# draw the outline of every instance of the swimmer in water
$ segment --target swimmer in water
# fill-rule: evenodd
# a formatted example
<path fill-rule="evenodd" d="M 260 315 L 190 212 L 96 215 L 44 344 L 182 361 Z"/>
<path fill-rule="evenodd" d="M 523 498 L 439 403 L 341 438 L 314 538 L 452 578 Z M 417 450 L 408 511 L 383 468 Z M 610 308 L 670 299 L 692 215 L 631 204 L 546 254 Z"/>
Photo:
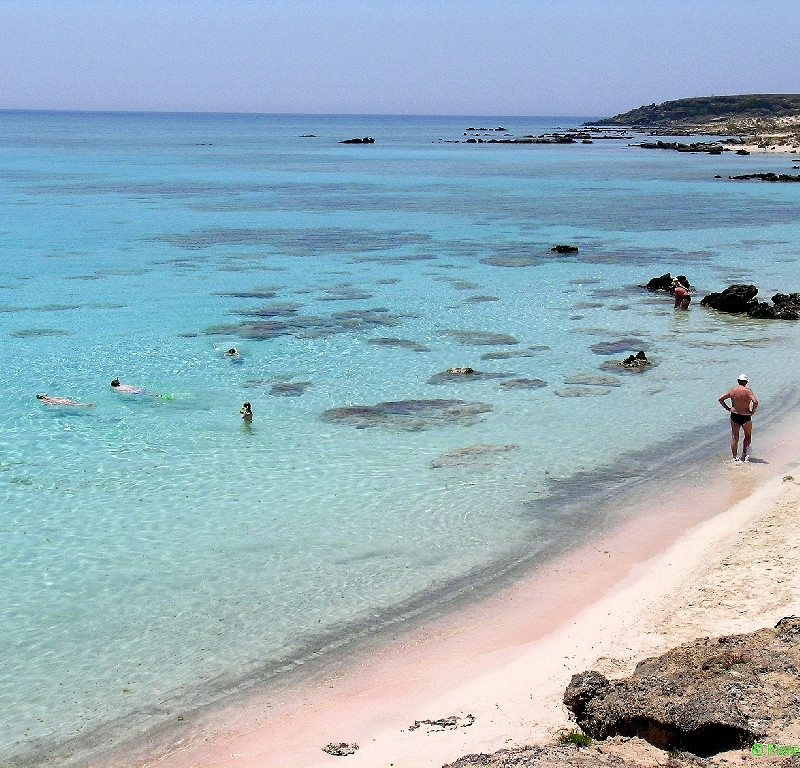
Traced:
<path fill-rule="evenodd" d="M 119 378 L 114 378 L 110 383 L 110 385 L 114 391 L 136 395 L 146 395 L 160 398 L 164 396 L 146 391 L 142 388 L 131 385 L 123 384 L 120 383 Z"/>
<path fill-rule="evenodd" d="M 241 356 L 238 350 L 234 347 L 230 348 L 230 349 L 223 353 L 223 356 L 231 358 L 240 358 Z"/>
<path fill-rule="evenodd" d="M 253 416 L 250 402 L 245 402 L 241 408 L 240 413 L 244 422 L 252 422 Z"/>
<path fill-rule="evenodd" d="M 95 407 L 95 404 L 91 403 L 85 403 L 64 397 L 51 397 L 46 394 L 37 394 L 35 398 L 49 405 L 63 405 L 72 406 Z"/>

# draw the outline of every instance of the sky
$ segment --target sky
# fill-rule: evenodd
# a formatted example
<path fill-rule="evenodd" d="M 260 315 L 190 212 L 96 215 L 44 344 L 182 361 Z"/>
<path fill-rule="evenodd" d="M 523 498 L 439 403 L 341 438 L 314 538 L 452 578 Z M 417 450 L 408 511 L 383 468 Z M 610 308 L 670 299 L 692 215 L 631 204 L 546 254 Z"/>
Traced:
<path fill-rule="evenodd" d="M 609 116 L 645 104 L 692 96 L 800 92 L 800 0 L 0 0 L 0 109 L 12 109 L 381 114 Z"/>

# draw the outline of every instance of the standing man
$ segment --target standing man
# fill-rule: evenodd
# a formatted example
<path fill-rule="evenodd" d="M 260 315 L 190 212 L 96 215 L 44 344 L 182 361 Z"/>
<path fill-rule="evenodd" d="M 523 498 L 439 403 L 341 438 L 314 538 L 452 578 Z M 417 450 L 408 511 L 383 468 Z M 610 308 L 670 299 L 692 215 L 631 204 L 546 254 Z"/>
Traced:
<path fill-rule="evenodd" d="M 751 418 L 756 412 L 758 405 L 758 400 L 752 391 L 747 387 L 748 379 L 747 374 L 740 374 L 737 379 L 737 385 L 726 392 L 719 398 L 719 402 L 730 414 L 732 434 L 731 443 L 731 450 L 734 461 L 740 461 L 737 455 L 740 427 L 744 432 L 744 436 L 741 461 L 749 461 L 749 455 L 748 451 L 751 442 L 752 424 Z M 726 400 L 731 400 L 731 407 L 726 404 Z"/>

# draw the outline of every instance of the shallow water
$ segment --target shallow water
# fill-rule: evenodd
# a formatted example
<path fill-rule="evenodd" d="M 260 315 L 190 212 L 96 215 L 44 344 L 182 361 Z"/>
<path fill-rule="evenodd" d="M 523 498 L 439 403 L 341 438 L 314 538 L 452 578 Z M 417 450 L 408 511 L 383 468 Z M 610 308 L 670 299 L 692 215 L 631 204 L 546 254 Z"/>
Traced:
<path fill-rule="evenodd" d="M 622 482 L 636 469 L 624 457 L 664 451 L 665 440 L 719 428 L 719 458 L 726 457 L 727 422 L 715 399 L 743 369 L 766 408 L 798 379 L 797 324 L 747 320 L 702 310 L 674 312 L 669 299 L 636 286 L 667 271 L 686 274 L 702 295 L 735 282 L 754 282 L 765 296 L 799 289 L 800 191 L 797 185 L 731 182 L 727 175 L 790 168 L 788 157 L 691 156 L 637 149 L 615 140 L 563 146 L 470 145 L 438 142 L 461 138 L 469 125 L 503 125 L 519 136 L 578 124 L 578 118 L 430 118 L 0 113 L 0 332 L 2 343 L 0 435 L 2 712 L 4 758 L 82 734 L 135 710 L 161 717 L 158 704 L 206 686 L 205 699 L 254 666 L 288 663 L 323 634 L 332 639 L 456 580 L 527 550 L 544 558 L 579 528 L 598 525 L 577 502 L 598 475 Z M 644 349 L 657 365 L 639 374 L 600 367 L 629 353 L 598 354 L 593 345 L 622 340 L 628 350 Z M 324 416 L 331 409 L 409 400 L 423 403 L 363 412 L 356 424 Z M 94 402 L 94 409 L 45 406 L 34 398 L 38 391 Z M 107 384 L 115 376 L 169 398 L 115 394 Z M 455 365 L 498 376 L 438 377 Z M 338 139 L 375 135 L 374 146 L 338 145 Z M 253 425 L 242 424 L 237 411 L 245 399 L 253 403 Z M 556 242 L 578 245 L 577 256 L 550 253 Z M 232 345 L 242 353 L 237 361 L 222 356 Z M 502 385 L 522 378 L 547 385 Z"/>

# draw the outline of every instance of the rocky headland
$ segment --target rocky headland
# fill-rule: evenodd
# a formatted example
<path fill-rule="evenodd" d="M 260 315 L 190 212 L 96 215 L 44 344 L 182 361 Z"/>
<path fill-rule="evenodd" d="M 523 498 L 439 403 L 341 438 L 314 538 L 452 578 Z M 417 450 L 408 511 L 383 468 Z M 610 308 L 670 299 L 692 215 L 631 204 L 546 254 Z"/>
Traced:
<path fill-rule="evenodd" d="M 747 95 L 696 97 L 650 104 L 594 122 L 593 126 L 625 126 L 649 132 L 653 135 L 679 135 L 700 134 L 733 137 L 729 143 L 749 146 L 755 150 L 781 149 L 785 151 L 797 150 L 800 146 L 800 94 L 748 94 Z"/>

